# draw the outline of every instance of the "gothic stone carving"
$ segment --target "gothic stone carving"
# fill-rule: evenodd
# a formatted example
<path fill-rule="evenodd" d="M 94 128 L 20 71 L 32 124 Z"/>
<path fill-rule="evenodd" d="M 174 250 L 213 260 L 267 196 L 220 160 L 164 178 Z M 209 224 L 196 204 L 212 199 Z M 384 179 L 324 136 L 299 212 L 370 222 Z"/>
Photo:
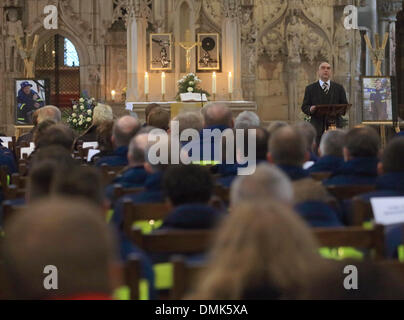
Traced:
<path fill-rule="evenodd" d="M 18 13 L 17 9 L 13 8 L 8 8 L 6 15 L 8 18 L 5 27 L 3 31 L 3 35 L 5 36 L 5 61 L 6 67 L 8 72 L 14 72 L 18 71 L 18 50 L 16 42 L 16 37 L 24 37 L 24 32 L 21 20 L 18 19 Z"/>

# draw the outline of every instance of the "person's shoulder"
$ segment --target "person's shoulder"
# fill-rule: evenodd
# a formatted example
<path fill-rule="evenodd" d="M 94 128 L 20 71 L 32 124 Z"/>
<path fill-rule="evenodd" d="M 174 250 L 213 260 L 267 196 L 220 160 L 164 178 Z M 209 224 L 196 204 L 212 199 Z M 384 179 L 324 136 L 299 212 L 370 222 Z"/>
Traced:
<path fill-rule="evenodd" d="M 344 89 L 343 85 L 340 84 L 336 82 L 332 81 L 331 82 L 331 86 L 334 86 L 340 89 Z"/>
<path fill-rule="evenodd" d="M 317 81 L 313 83 L 312 83 L 307 86 L 308 89 L 314 88 L 318 85 L 318 81 Z"/>

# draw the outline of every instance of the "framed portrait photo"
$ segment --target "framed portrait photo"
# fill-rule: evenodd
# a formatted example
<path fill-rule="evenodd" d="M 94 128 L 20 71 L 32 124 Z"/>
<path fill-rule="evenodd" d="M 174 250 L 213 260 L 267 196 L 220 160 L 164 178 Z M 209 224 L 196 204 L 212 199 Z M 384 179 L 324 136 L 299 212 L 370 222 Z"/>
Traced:
<path fill-rule="evenodd" d="M 393 95 L 393 91 L 392 89 L 393 85 L 391 77 L 362 77 L 363 87 L 363 108 L 362 113 L 363 122 L 383 123 L 392 122 L 394 118 Z"/>
<path fill-rule="evenodd" d="M 150 34 L 150 70 L 171 71 L 173 66 L 172 60 L 173 62 L 172 47 L 173 43 L 172 42 L 172 33 L 162 33 L 160 34 Z"/>
<path fill-rule="evenodd" d="M 214 71 L 220 70 L 220 50 L 219 33 L 198 33 L 198 42 L 202 44 L 196 48 L 198 48 L 197 53 L 197 71 Z"/>
<path fill-rule="evenodd" d="M 50 83 L 48 79 L 15 79 L 15 113 L 16 117 L 15 121 L 16 125 L 22 126 L 27 125 L 32 125 L 32 117 L 34 112 L 48 104 L 49 104 L 50 92 Z"/>

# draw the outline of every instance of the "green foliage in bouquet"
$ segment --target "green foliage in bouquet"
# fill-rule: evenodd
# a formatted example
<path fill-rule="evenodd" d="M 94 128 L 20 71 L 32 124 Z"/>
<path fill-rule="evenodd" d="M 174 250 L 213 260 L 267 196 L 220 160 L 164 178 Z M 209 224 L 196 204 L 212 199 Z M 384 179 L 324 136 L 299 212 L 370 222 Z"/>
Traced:
<path fill-rule="evenodd" d="M 66 122 L 70 127 L 78 132 L 82 132 L 86 130 L 91 126 L 93 118 L 93 110 L 96 105 L 94 98 L 90 98 L 82 96 L 78 101 L 73 101 L 73 105 L 71 109 L 68 110 L 65 116 Z"/>
<path fill-rule="evenodd" d="M 181 99 L 180 95 L 184 93 L 195 93 L 204 94 L 208 97 L 211 95 L 206 91 L 200 88 L 200 83 L 202 82 L 195 74 L 191 73 L 190 73 L 186 75 L 185 75 L 182 79 L 178 81 L 178 92 L 176 98 L 177 101 L 180 101 Z"/>

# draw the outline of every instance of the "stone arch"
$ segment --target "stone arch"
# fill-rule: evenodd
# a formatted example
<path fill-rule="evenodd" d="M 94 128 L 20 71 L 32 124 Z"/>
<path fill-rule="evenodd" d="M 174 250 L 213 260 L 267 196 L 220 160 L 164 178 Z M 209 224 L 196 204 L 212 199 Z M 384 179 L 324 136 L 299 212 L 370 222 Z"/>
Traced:
<path fill-rule="evenodd" d="M 76 49 L 79 57 L 80 63 L 80 90 L 88 90 L 88 67 L 93 64 L 91 56 L 86 46 L 80 38 L 75 36 L 75 34 L 66 29 L 59 25 L 59 29 L 55 30 L 47 30 L 43 28 L 32 32 L 39 35 L 39 42 L 37 47 L 34 53 L 34 60 L 35 60 L 39 50 L 49 38 L 58 34 L 68 39 L 72 42 Z"/>

